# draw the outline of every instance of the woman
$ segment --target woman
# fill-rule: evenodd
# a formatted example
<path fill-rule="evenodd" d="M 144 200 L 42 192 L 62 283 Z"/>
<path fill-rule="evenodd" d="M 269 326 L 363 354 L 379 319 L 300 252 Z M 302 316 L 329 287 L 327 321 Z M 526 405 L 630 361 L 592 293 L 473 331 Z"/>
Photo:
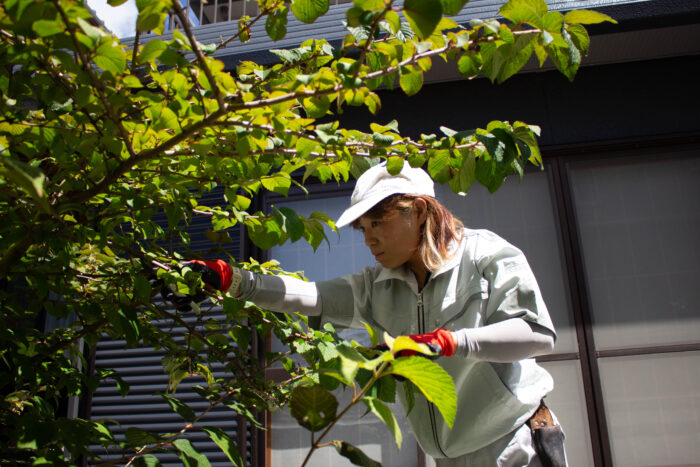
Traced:
<path fill-rule="evenodd" d="M 230 267 L 222 261 L 197 262 L 207 270 L 202 279 L 215 288 L 273 311 L 302 313 L 329 321 L 338 327 L 363 328 L 363 321 L 394 336 L 407 335 L 419 342 L 438 345 L 442 356 L 437 361 L 454 379 L 458 397 L 458 409 L 454 427 L 450 430 L 431 404 L 419 396 L 408 417 L 416 437 L 423 450 L 436 459 L 437 466 L 526 466 L 551 465 L 544 454 L 536 452 L 529 421 L 553 385 L 550 375 L 530 358 L 553 350 L 555 333 L 536 281 L 522 252 L 491 232 L 467 229 L 434 198 L 433 182 L 423 170 L 405 165 L 399 174 L 391 176 L 383 164 L 369 169 L 358 179 L 349 207 L 335 224 L 339 227 L 350 225 L 362 232 L 365 242 L 378 263 L 355 274 L 327 281 L 311 283 L 284 276 L 262 276 Z M 558 453 L 565 466 L 562 444 Z M 563 438 L 557 425 L 557 440 Z"/>

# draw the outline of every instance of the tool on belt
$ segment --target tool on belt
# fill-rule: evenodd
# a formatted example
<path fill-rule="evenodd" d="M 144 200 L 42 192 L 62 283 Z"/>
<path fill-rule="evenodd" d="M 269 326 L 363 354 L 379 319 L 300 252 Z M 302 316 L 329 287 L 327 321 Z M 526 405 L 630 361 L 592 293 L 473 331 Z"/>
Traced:
<path fill-rule="evenodd" d="M 545 403 L 541 400 L 541 404 L 534 414 L 527 422 L 531 430 L 535 449 L 544 467 L 565 467 L 567 466 L 564 448 L 564 440 L 565 436 L 560 425 L 554 423 L 552 415 Z"/>

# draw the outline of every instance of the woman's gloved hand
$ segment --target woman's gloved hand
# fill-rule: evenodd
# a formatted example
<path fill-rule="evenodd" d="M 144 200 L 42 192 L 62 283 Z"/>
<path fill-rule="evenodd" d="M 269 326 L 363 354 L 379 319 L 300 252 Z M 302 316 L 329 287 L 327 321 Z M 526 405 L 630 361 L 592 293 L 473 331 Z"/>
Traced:
<path fill-rule="evenodd" d="M 236 295 L 241 281 L 240 269 L 231 267 L 228 263 L 221 260 L 201 261 L 203 260 L 190 260 L 179 264 L 180 268 L 188 268 L 195 272 L 200 274 L 203 281 L 207 288 Z M 203 290 L 198 290 L 191 294 L 185 294 L 178 292 L 170 287 L 163 287 L 161 290 L 161 295 L 163 299 L 170 302 L 180 311 L 189 311 L 197 307 L 198 303 L 204 301 L 207 297 Z"/>
<path fill-rule="evenodd" d="M 437 355 L 433 356 L 426 355 L 412 350 L 401 350 L 394 355 L 397 357 L 405 357 L 418 355 L 426 358 L 433 359 L 443 356 L 448 357 L 453 355 L 455 350 L 455 341 L 451 331 L 440 328 L 429 333 L 405 336 L 410 338 L 415 342 L 425 344 Z M 386 351 L 389 348 L 384 344 L 375 347 L 376 350 Z"/>

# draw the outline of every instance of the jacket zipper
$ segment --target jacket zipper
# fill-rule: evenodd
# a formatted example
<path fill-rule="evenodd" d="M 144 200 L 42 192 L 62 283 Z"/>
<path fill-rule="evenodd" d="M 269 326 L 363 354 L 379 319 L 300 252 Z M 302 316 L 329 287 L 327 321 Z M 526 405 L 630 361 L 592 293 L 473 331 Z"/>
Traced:
<path fill-rule="evenodd" d="M 443 455 L 443 456 L 448 457 L 442 448 L 440 444 L 436 427 L 435 408 L 431 402 L 427 401 L 430 417 L 431 429 L 435 445 Z M 426 332 L 425 319 L 423 300 L 423 292 L 421 291 L 418 295 L 417 305 L 418 319 L 418 329 L 420 335 Z"/>

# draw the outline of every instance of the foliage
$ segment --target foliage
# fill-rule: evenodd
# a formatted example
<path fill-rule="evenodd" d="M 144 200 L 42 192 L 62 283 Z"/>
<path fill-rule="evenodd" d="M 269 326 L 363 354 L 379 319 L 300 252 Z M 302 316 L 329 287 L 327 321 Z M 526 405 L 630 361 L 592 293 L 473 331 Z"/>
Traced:
<path fill-rule="evenodd" d="M 273 51 L 280 61 L 267 67 L 246 60 L 230 71 L 210 54 L 233 39 L 248 40 L 253 22 L 265 17 L 265 30 L 275 40 L 285 36 L 289 12 L 308 24 L 328 10 L 328 0 L 259 0 L 261 16 L 241 19 L 237 34 L 218 44 L 200 44 L 194 36 L 179 2 L 138 0 L 137 37 L 131 49 L 96 25 L 84 5 L 76 0 L 8 0 L 0 6 L 0 195 L 0 281 L 2 364 L 0 412 L 2 463 L 72 464 L 81 456 L 96 457 L 89 444 L 115 447 L 124 453 L 123 462 L 157 466 L 156 451 L 177 451 L 184 463 L 208 463 L 182 434 L 202 429 L 237 466 L 243 462 L 234 442 L 222 430 L 198 423 L 209 410 L 223 404 L 257 424 L 253 409 L 273 410 L 288 403 L 300 423 L 314 433 L 328 429 L 339 417 L 329 390 L 340 384 L 354 388 L 353 404 L 361 401 L 388 426 L 400 445 L 400 431 L 385 404 L 397 390 L 391 373 L 409 379 L 434 402 L 448 421 L 454 417 L 456 398 L 436 396 L 455 392 L 436 364 L 417 357 L 395 360 L 391 351 L 378 354 L 338 340 L 333 330 L 310 330 L 303 318 L 277 315 L 234 299 L 210 294 L 210 304 L 223 306 L 225 322 L 210 321 L 210 306 L 197 311 L 195 322 L 152 298 L 158 294 L 156 277 L 186 293 L 202 287 L 198 274 L 175 267 L 180 259 L 194 257 L 186 227 L 199 215 L 211 219 L 208 237 L 220 247 L 229 240 L 228 229 L 244 226 L 251 240 L 262 249 L 303 238 L 316 249 L 335 228 L 332 220 L 320 212 L 304 217 L 286 208 L 255 212 L 251 200 L 265 190 L 282 194 L 310 179 L 346 181 L 382 158 L 393 172 L 405 161 L 426 168 L 434 179 L 463 194 L 475 180 L 494 191 L 511 172 L 522 176 L 526 162 L 541 166 L 537 127 L 521 122 L 490 122 L 485 128 L 459 132 L 443 127 L 441 135 L 401 136 L 397 122 L 370 124 L 370 132 L 342 128 L 337 119 L 344 106 L 365 106 L 372 115 L 381 107 L 380 89 L 398 86 L 408 95 L 418 93 L 434 59 L 452 60 L 467 79 L 482 75 L 497 83 L 515 74 L 534 53 L 541 65 L 548 58 L 571 80 L 590 42 L 583 24 L 611 20 L 596 12 L 553 12 L 541 0 L 511 0 L 499 11 L 506 22 L 489 19 L 459 25 L 442 14 L 457 14 L 465 0 L 406 0 L 402 7 L 390 0 L 356 0 L 347 13 L 348 33 L 338 48 L 323 40 L 309 40 L 296 49 Z M 68 396 L 83 396 L 111 377 L 125 395 L 129 388 L 111 368 L 89 372 L 82 345 L 92 348 L 103 336 L 168 351 L 162 365 L 171 378 L 162 398 L 183 418 L 183 430 L 172 435 L 129 428 L 124 439 L 116 439 L 106 421 L 62 417 L 59 407 Z M 281 385 L 264 380 L 264 369 L 247 350 L 253 332 L 264 339 L 271 330 L 307 363 L 298 367 L 284 354 L 269 354 L 267 365 L 282 360 L 291 377 Z M 196 390 L 210 406 L 199 413 L 174 396 L 178 383 L 196 374 L 208 382 Z M 138 40 L 147 31 L 162 33 L 166 15 L 174 15 L 183 26 L 169 39 Z M 347 443 L 335 440 L 332 444 L 351 461 L 370 466 L 371 461 Z M 261 265 L 252 260 L 239 265 L 264 273 L 282 273 L 274 262 Z M 184 340 L 160 330 L 163 319 L 184 327 Z M 201 197 L 217 189 L 223 194 L 220 206 L 206 206 Z M 46 330 L 44 316 L 71 320 L 72 325 Z M 213 377 L 212 364 L 223 361 L 228 377 Z M 153 220 L 164 213 L 167 223 Z M 221 248 L 207 254 L 223 256 Z"/>

